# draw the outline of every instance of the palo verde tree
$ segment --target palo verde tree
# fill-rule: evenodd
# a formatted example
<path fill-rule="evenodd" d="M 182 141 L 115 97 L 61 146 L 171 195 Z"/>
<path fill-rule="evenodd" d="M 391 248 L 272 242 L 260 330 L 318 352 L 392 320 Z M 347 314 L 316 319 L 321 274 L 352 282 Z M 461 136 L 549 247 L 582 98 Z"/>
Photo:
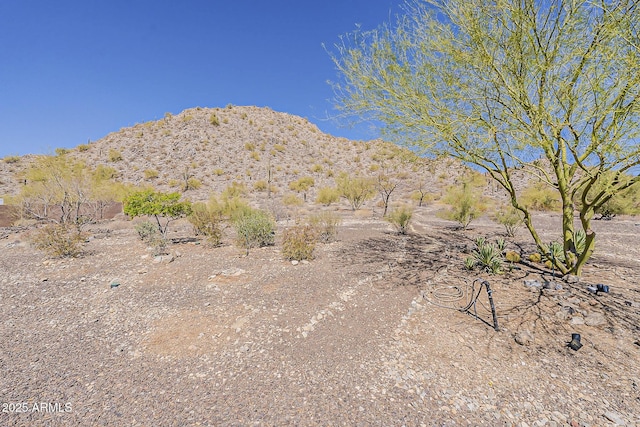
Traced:
<path fill-rule="evenodd" d="M 533 224 L 530 210 L 520 202 L 519 190 L 513 180 L 514 169 L 523 169 L 559 193 L 562 206 L 562 224 L 563 260 L 556 258 L 556 268 L 562 273 L 581 274 L 582 267 L 593 253 L 596 235 L 589 224 L 595 213 L 614 196 L 640 181 L 638 170 L 640 162 L 640 72 L 640 4 L 634 0 L 617 0 L 597 2 L 513 0 L 413 0 L 396 22 L 369 32 L 357 31 L 344 37 L 330 54 L 339 71 L 340 81 L 333 83 L 338 107 L 345 115 L 381 123 L 385 133 L 434 155 L 445 154 L 482 168 L 506 190 L 514 208 L 522 212 L 525 223 L 541 253 L 550 256 L 549 246 L 542 241 Z M 586 237 L 585 247 L 579 253 L 574 242 L 574 214 L 576 210 Z"/>
<path fill-rule="evenodd" d="M 129 194 L 124 201 L 123 212 L 133 218 L 145 215 L 154 217 L 160 233 L 166 239 L 167 230 L 170 222 L 180 218 L 185 217 L 190 214 L 192 210 L 191 203 L 187 201 L 180 201 L 181 197 L 180 193 L 168 193 L 156 192 L 152 190 L 141 190 Z M 165 221 L 160 221 L 162 217 Z"/>

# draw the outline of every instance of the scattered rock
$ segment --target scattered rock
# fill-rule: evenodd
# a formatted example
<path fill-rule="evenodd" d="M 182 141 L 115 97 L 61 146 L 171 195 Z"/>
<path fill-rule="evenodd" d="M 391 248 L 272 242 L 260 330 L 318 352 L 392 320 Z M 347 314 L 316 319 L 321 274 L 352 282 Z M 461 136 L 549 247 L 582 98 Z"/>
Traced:
<path fill-rule="evenodd" d="M 110 284 L 110 288 L 113 289 L 119 287 L 121 284 L 119 280 L 112 280 Z"/>
<path fill-rule="evenodd" d="M 299 261 L 295 260 L 293 260 L 292 259 L 291 264 L 295 266 L 299 264 Z"/>
<path fill-rule="evenodd" d="M 626 425 L 626 421 L 618 414 L 614 412 L 608 411 L 603 414 L 603 415 L 606 419 L 618 425 L 622 426 Z"/>
<path fill-rule="evenodd" d="M 570 322 L 571 325 L 583 325 L 585 324 L 585 320 L 581 317 L 577 316 L 574 317 L 573 316 Z"/>
<path fill-rule="evenodd" d="M 587 326 L 598 327 L 596 326 L 601 326 L 607 323 L 605 316 L 599 313 L 590 313 L 584 320 L 584 321 Z"/>
<path fill-rule="evenodd" d="M 535 280 L 525 280 L 524 283 L 525 286 L 533 288 L 541 288 L 542 286 L 542 285 L 539 281 Z"/>
<path fill-rule="evenodd" d="M 166 263 L 170 263 L 174 261 L 174 256 L 170 254 L 168 255 L 161 255 L 154 257 L 153 263 L 161 263 L 165 262 Z"/>
<path fill-rule="evenodd" d="M 571 284 L 575 284 L 579 282 L 580 280 L 580 278 L 578 276 L 574 275 L 567 275 L 564 279 L 566 283 Z"/>

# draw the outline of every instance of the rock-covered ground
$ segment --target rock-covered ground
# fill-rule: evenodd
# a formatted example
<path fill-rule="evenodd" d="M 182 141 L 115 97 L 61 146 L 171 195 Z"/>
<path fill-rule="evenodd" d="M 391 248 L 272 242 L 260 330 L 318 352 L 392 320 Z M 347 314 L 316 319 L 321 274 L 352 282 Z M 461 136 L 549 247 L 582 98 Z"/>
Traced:
<path fill-rule="evenodd" d="M 248 256 L 232 245 L 212 249 L 189 238 L 187 224 L 177 225 L 170 259 L 155 259 L 137 237 L 130 221 L 111 221 L 91 227 L 85 256 L 77 259 L 48 259 L 29 245 L 26 230 L 0 230 L 0 426 L 197 426 L 242 425 L 571 426 L 640 425 L 640 227 L 632 217 L 594 223 L 599 235 L 598 252 L 577 284 L 545 276 L 532 264 L 499 276 L 488 276 L 496 303 L 500 332 L 494 331 L 485 290 L 469 313 L 461 313 L 478 273 L 463 270 L 465 253 L 476 236 L 497 236 L 502 229 L 485 219 L 466 232 L 452 230 L 452 223 L 437 219 L 428 208 L 417 215 L 411 234 L 397 236 L 386 222 L 346 213 L 336 242 L 318 246 L 315 260 L 294 265 L 282 259 L 278 246 L 252 250 Z M 526 252 L 532 248 L 523 230 L 509 244 L 509 248 Z M 566 347 L 572 333 L 581 333 L 583 347 L 578 352 Z M 610 293 L 594 295 L 586 287 L 599 283 L 610 285 Z M 541 214 L 536 219 L 547 232 L 558 218 Z M 551 288 L 537 287 L 553 281 Z"/>

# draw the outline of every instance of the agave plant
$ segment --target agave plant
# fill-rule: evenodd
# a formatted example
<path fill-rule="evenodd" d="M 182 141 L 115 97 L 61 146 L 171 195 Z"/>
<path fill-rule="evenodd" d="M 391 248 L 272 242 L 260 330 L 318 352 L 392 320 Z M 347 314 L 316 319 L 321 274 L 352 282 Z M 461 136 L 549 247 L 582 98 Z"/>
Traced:
<path fill-rule="evenodd" d="M 484 238 L 479 245 L 477 240 L 476 243 L 477 247 L 473 252 L 473 257 L 476 266 L 478 266 L 485 271 L 492 274 L 498 274 L 502 272 L 503 262 L 501 251 L 494 246 L 493 244 L 485 242 Z"/>

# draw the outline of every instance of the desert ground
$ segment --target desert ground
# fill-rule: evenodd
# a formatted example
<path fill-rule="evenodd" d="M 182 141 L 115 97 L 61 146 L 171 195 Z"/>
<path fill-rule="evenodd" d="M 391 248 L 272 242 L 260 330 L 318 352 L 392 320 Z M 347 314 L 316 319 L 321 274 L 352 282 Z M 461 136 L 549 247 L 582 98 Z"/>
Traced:
<path fill-rule="evenodd" d="M 457 230 L 454 223 L 436 217 L 432 206 L 417 209 L 409 235 L 400 235 L 375 213 L 340 211 L 343 220 L 335 242 L 317 246 L 314 261 L 295 263 L 283 259 L 278 245 L 251 250 L 248 255 L 231 242 L 215 249 L 194 238 L 186 220 L 171 229 L 170 257 L 155 258 L 138 237 L 131 221 L 121 218 L 89 226 L 84 256 L 73 259 L 51 259 L 30 246 L 28 228 L 0 228 L 0 426 L 236 426 L 255 425 L 392 426 L 579 426 L 640 425 L 640 220 L 631 216 L 593 222 L 598 235 L 598 249 L 578 283 L 568 283 L 533 264 L 521 264 L 500 276 L 465 270 L 463 261 L 476 236 L 494 238 L 503 234 L 502 228 L 487 218 L 476 220 L 468 231 Z M 460 311 L 483 278 L 491 284 L 500 328 L 496 332 L 483 288 L 474 307 Z M 539 213 L 535 218 L 545 237 L 551 240 L 559 219 L 556 214 Z M 526 253 L 534 249 L 524 229 L 508 242 L 508 248 Z M 577 352 L 566 346 L 574 333 L 580 333 L 583 346 Z M 610 293 L 591 293 L 586 287 L 598 284 L 610 286 Z"/>

